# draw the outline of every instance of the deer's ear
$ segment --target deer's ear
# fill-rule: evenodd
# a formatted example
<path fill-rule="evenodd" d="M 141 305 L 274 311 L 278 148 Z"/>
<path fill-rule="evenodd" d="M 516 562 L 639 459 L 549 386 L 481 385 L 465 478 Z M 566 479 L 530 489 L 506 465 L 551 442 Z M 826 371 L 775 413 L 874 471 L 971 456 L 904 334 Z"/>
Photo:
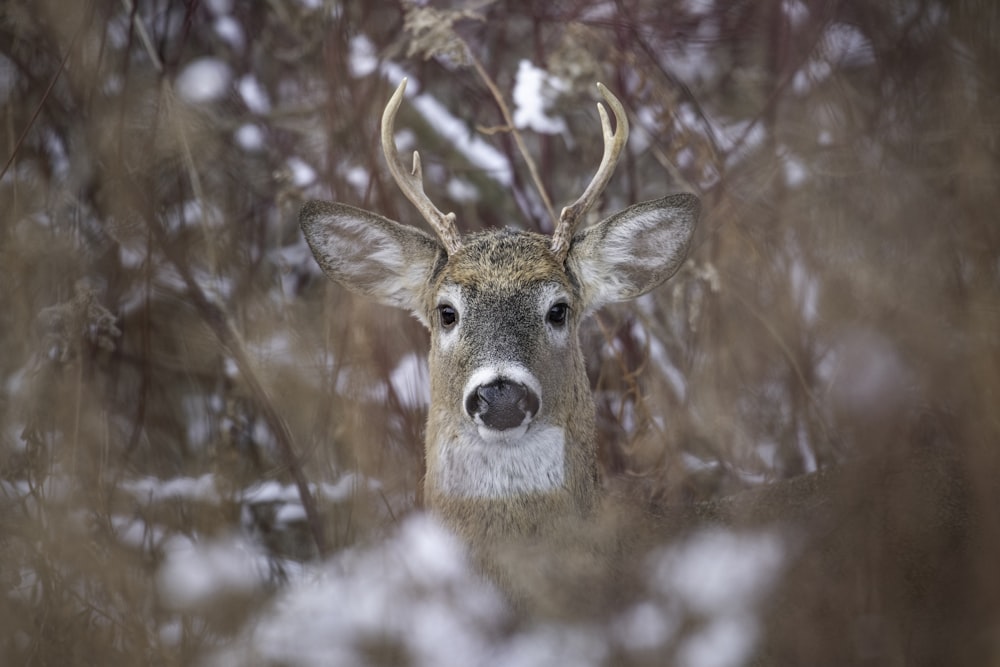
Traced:
<path fill-rule="evenodd" d="M 591 312 L 605 304 L 635 298 L 660 285 L 676 272 L 686 257 L 700 211 L 700 202 L 693 194 L 679 194 L 637 204 L 575 234 L 567 258 L 567 264 L 577 275 L 582 285 L 586 311 Z"/>
<path fill-rule="evenodd" d="M 373 213 L 344 204 L 311 200 L 303 206 L 299 216 L 300 225 L 316 260 L 328 277 L 352 291 L 372 297 L 381 303 L 410 310 L 426 324 L 422 298 L 434 268 L 446 256 L 443 247 L 433 238 L 417 229 L 403 225 Z"/>

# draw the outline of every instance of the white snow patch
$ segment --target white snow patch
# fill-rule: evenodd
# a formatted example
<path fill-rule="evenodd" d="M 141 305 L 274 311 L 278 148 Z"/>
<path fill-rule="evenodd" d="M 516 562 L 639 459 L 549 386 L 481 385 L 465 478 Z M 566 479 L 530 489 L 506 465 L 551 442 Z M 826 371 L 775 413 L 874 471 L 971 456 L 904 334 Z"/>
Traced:
<path fill-rule="evenodd" d="M 804 162 L 790 155 L 785 154 L 782 165 L 786 185 L 791 188 L 796 188 L 802 185 L 808 178 L 809 172 Z"/>
<path fill-rule="evenodd" d="M 747 663 L 760 631 L 754 612 L 776 581 L 785 560 L 783 541 L 774 533 L 737 533 L 713 527 L 696 534 L 682 544 L 663 548 L 650 557 L 651 581 L 672 607 L 708 620 L 707 624 L 692 636 L 685 637 L 678 649 L 678 663 L 695 667 L 734 667 Z"/>
<path fill-rule="evenodd" d="M 245 45 L 245 38 L 242 26 L 239 22 L 230 16 L 219 16 L 213 23 L 213 28 L 217 35 L 227 44 L 236 51 L 242 51 Z"/>
<path fill-rule="evenodd" d="M 717 21 L 709 15 L 702 15 L 699 21 L 697 30 L 687 41 L 663 48 L 663 60 L 677 78 L 690 84 L 698 82 L 715 80 L 719 74 L 718 59 L 714 57 L 711 52 L 719 41 L 719 26 Z"/>
<path fill-rule="evenodd" d="M 714 8 L 714 0 L 685 0 L 681 3 L 684 9 L 689 13 L 695 15 L 705 15 L 711 12 Z"/>
<path fill-rule="evenodd" d="M 828 395 L 833 406 L 857 418 L 870 419 L 882 419 L 891 414 L 910 398 L 913 381 L 909 369 L 893 343 L 885 337 L 874 331 L 861 329 L 851 329 L 842 334 L 831 352 L 820 365 L 821 377 L 828 382 Z"/>
<path fill-rule="evenodd" d="M 608 664 L 608 649 L 601 629 L 582 626 L 567 626 L 543 625 L 521 635 L 516 636 L 498 649 L 497 654 L 484 663 L 501 667 L 549 667 L 553 665 L 571 665 L 575 667 L 597 667 Z"/>
<path fill-rule="evenodd" d="M 390 376 L 390 382 L 396 395 L 403 406 L 410 408 L 422 408 L 429 404 L 430 385 L 429 378 L 429 368 L 425 357 L 411 353 L 403 358 L 392 372 Z"/>
<path fill-rule="evenodd" d="M 291 172 L 292 182 L 296 187 L 305 187 L 315 182 L 317 175 L 315 169 L 299 157 L 293 156 L 288 158 L 286 164 Z"/>
<path fill-rule="evenodd" d="M 163 539 L 164 533 L 163 529 L 149 524 L 146 520 L 136 517 L 112 516 L 111 523 L 117 537 L 120 541 L 134 548 L 142 548 L 157 544 Z"/>
<path fill-rule="evenodd" d="M 305 509 L 300 503 L 288 503 L 281 506 L 278 510 L 274 519 L 276 524 L 284 524 L 298 522 L 302 522 L 306 520 L 307 516 Z"/>
<path fill-rule="evenodd" d="M 647 601 L 640 603 L 628 610 L 615 620 L 613 631 L 617 640 L 630 650 L 637 651 L 653 650 L 663 645 L 676 633 L 679 624 L 675 616 L 668 613 L 662 606 Z"/>
<path fill-rule="evenodd" d="M 741 534 L 719 529 L 708 529 L 699 533 L 681 545 L 670 547 L 654 557 L 653 582 L 665 596 L 674 596 L 696 612 L 708 616 L 723 615 L 755 605 L 770 588 L 777 576 L 784 559 L 784 548 L 780 539 L 771 533 Z"/>
<path fill-rule="evenodd" d="M 553 118 L 547 114 L 554 96 L 568 88 L 566 83 L 542 69 L 536 67 L 527 60 L 521 60 L 516 74 L 513 92 L 514 109 L 513 116 L 514 125 L 520 129 L 529 128 L 541 134 L 555 134 L 564 132 L 567 128 L 563 118 Z"/>
<path fill-rule="evenodd" d="M 827 61 L 843 66 L 862 66 L 871 65 L 875 63 L 873 47 L 870 42 L 861 31 L 853 26 L 842 23 L 836 23 L 827 28 L 821 40 L 820 48 L 823 55 Z"/>
<path fill-rule="evenodd" d="M 461 203 L 473 203 L 479 200 L 479 191 L 474 185 L 463 179 L 453 178 L 447 183 L 447 192 L 449 197 L 455 201 Z"/>
<path fill-rule="evenodd" d="M 471 135 L 468 126 L 449 112 L 437 99 L 427 94 L 413 97 L 412 104 L 424 116 L 427 121 L 442 137 L 446 139 L 476 167 L 501 184 L 506 186 L 513 182 L 510 165 L 506 157 L 496 149 L 477 136 Z"/>
<path fill-rule="evenodd" d="M 380 489 L 380 483 L 376 480 L 367 478 L 352 472 L 345 474 L 335 482 L 331 483 L 309 484 L 310 492 L 325 499 L 336 502 L 342 501 L 351 497 L 358 491 L 372 491 Z M 254 485 L 244 490 L 240 498 L 242 502 L 249 504 L 280 503 L 299 504 L 301 500 L 297 486 L 293 484 L 282 484 L 274 480 L 268 480 Z"/>
<path fill-rule="evenodd" d="M 235 0 L 205 0 L 204 3 L 209 12 L 216 16 L 221 16 L 231 14 L 233 10 Z"/>
<path fill-rule="evenodd" d="M 803 25 L 805 21 L 809 18 L 810 14 L 808 7 L 800 0 L 782 0 L 782 10 L 785 14 L 792 28 L 797 28 Z"/>
<path fill-rule="evenodd" d="M 179 477 L 168 479 L 161 479 L 153 477 L 145 477 L 121 481 L 121 488 L 138 500 L 147 501 L 159 501 L 178 498 L 191 500 L 215 502 L 219 497 L 213 474 L 206 474 L 196 478 L 188 477 Z"/>
<path fill-rule="evenodd" d="M 804 321 L 810 324 L 814 323 L 818 313 L 819 283 L 817 278 L 811 274 L 802 262 L 797 259 L 791 264 L 790 277 L 794 296 L 799 306 Z"/>
<path fill-rule="evenodd" d="M 262 664 L 331 665 L 368 665 L 366 650 L 379 645 L 400 649 L 409 665 L 445 667 L 482 664 L 494 637 L 500 632 L 508 612 L 498 593 L 472 571 L 459 540 L 430 517 L 418 515 L 408 518 L 390 539 L 365 549 L 346 551 L 325 565 L 308 570 L 279 597 L 270 612 L 236 642 L 216 655 L 211 665 L 243 665 L 250 656 Z"/>
<path fill-rule="evenodd" d="M 265 141 L 262 129 L 256 124 L 249 123 L 241 125 L 236 131 L 235 138 L 238 145 L 247 152 L 257 152 L 263 150 Z"/>
<path fill-rule="evenodd" d="M 271 108 L 271 104 L 266 91 L 255 76 L 251 74 L 247 74 L 241 78 L 237 85 L 237 87 L 248 109 L 252 112 L 258 114 L 265 114 L 269 112 Z"/>
<path fill-rule="evenodd" d="M 188 609 L 202 605 L 218 595 L 230 593 L 249 593 L 267 581 L 268 566 L 266 557 L 249 543 L 234 536 L 202 542 L 193 542 L 186 538 L 172 538 L 165 546 L 165 558 L 157 573 L 158 588 L 166 605 L 176 609 Z"/>
<path fill-rule="evenodd" d="M 232 72 L 228 64 L 218 58 L 210 57 L 202 57 L 189 62 L 176 78 L 175 85 L 179 95 L 185 100 L 193 104 L 211 102 L 223 96 L 227 92 L 232 80 Z"/>
<path fill-rule="evenodd" d="M 408 92 L 409 101 L 431 126 L 473 165 L 503 186 L 509 186 L 512 181 L 511 167 L 506 157 L 499 151 L 478 136 L 471 134 L 467 124 L 453 115 L 435 98 L 428 94 L 413 95 Z M 394 86 L 406 75 L 403 69 L 393 64 L 387 64 L 381 69 Z M 396 138 L 396 143 L 401 155 L 408 150 L 402 130 Z M 418 88 L 417 82 L 411 78 L 407 91 Z M 425 171 L 430 168 L 425 163 Z"/>
<path fill-rule="evenodd" d="M 753 619 L 739 616 L 725 616 L 713 620 L 692 637 L 685 639 L 678 652 L 678 664 L 693 667 L 738 667 L 746 664 L 757 638 L 758 632 L 757 624 Z"/>
<path fill-rule="evenodd" d="M 351 39 L 349 45 L 349 58 L 348 62 L 351 76 L 355 78 L 361 78 L 369 75 L 377 69 L 378 65 L 378 60 L 375 48 L 372 42 L 364 35 L 359 34 Z"/>
<path fill-rule="evenodd" d="M 371 175 L 368 169 L 360 166 L 355 166 L 346 169 L 344 176 L 345 180 L 361 194 L 366 192 L 371 182 Z"/>

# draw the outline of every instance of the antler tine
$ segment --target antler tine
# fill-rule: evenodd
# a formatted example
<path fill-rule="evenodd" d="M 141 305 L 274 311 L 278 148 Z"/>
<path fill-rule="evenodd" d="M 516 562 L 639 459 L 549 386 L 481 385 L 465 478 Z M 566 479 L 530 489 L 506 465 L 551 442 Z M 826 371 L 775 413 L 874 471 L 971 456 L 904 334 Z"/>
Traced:
<path fill-rule="evenodd" d="M 408 79 L 404 77 L 387 104 L 383 113 L 381 123 L 381 138 L 383 151 L 393 178 L 402 192 L 419 211 L 441 240 L 449 256 L 461 248 L 461 241 L 455 223 L 455 213 L 444 214 L 434 205 L 424 191 L 421 164 L 418 151 L 414 151 L 412 170 L 406 170 L 399 156 L 394 137 L 394 128 L 395 118 L 402 101 Z"/>
<path fill-rule="evenodd" d="M 572 237 L 582 218 L 593 205 L 605 188 L 613 173 L 621 153 L 627 142 L 629 127 L 628 121 L 622 104 L 602 83 L 596 83 L 599 91 L 614 113 L 617 125 L 612 135 L 608 114 L 601 103 L 597 104 L 601 121 L 604 144 L 604 154 L 598 170 L 591 182 L 577 201 L 562 210 L 559 221 L 553 234 L 551 249 L 560 261 L 565 260 Z"/>

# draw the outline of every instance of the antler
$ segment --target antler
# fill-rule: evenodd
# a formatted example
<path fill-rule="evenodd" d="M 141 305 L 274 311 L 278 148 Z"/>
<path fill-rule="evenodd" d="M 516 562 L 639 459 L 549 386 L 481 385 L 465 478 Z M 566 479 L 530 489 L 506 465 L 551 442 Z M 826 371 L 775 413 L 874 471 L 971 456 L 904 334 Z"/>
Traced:
<path fill-rule="evenodd" d="M 597 83 L 598 90 L 614 112 L 617 126 L 612 135 L 608 114 L 601 103 L 597 104 L 602 126 L 604 142 L 604 154 L 598 170 L 591 182 L 577 201 L 562 210 L 559 221 L 553 234 L 551 250 L 560 261 L 564 261 L 567 255 L 572 237 L 581 219 L 592 206 L 605 188 L 613 173 L 621 153 L 627 142 L 629 126 L 625 111 L 619 100 L 602 83 Z"/>
<path fill-rule="evenodd" d="M 461 247 L 461 240 L 455 224 L 455 213 L 444 214 L 436 208 L 424 191 L 422 179 L 422 171 L 419 153 L 414 150 L 412 170 L 407 171 L 402 163 L 394 139 L 393 131 L 396 114 L 402 101 L 408 78 L 404 78 L 387 104 L 383 113 L 381 124 L 381 137 L 383 150 L 392 176 L 402 192 L 420 212 L 436 233 L 444 245 L 447 253 L 451 255 Z"/>

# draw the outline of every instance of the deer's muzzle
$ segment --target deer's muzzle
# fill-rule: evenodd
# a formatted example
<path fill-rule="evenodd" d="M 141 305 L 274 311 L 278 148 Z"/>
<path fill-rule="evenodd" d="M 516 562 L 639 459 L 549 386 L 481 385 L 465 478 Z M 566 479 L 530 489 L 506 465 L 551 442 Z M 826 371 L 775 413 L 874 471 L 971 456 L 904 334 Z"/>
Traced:
<path fill-rule="evenodd" d="M 503 431 L 527 425 L 538 412 L 540 403 L 539 398 L 535 392 L 525 384 L 502 377 L 488 383 L 479 385 L 469 392 L 465 400 L 465 408 L 469 416 L 478 424 L 497 431 Z"/>

